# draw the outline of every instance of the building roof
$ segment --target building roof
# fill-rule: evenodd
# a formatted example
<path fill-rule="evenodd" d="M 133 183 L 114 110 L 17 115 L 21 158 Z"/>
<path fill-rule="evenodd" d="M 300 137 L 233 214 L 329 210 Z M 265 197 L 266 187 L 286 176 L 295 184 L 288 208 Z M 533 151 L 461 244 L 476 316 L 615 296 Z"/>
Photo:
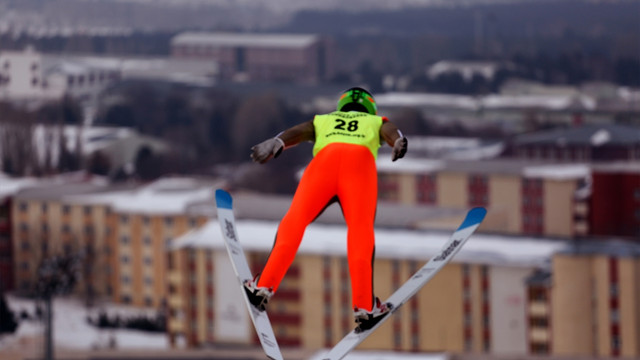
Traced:
<path fill-rule="evenodd" d="M 62 201 L 65 197 L 69 196 L 85 194 L 95 194 L 106 191 L 113 190 L 113 188 L 109 187 L 104 180 L 97 177 L 95 181 L 88 179 L 68 182 L 58 179 L 42 180 L 37 186 L 24 189 L 15 194 L 15 199 L 20 200 L 51 201 Z"/>
<path fill-rule="evenodd" d="M 629 161 L 625 162 L 621 161 L 619 162 L 614 162 L 603 164 L 594 164 L 592 167 L 594 172 L 601 173 L 619 173 L 636 174 L 640 175 L 640 161 Z"/>
<path fill-rule="evenodd" d="M 551 285 L 552 274 L 549 270 L 543 269 L 538 269 L 533 273 L 529 276 L 525 280 L 528 285 L 549 286 Z"/>
<path fill-rule="evenodd" d="M 18 178 L 9 176 L 3 173 L 0 173 L 0 201 L 6 198 L 14 195 L 24 189 L 38 186 L 39 180 L 35 178 L 28 177 L 24 178 Z"/>
<path fill-rule="evenodd" d="M 562 250 L 561 253 L 571 255 L 575 254 L 598 255 L 606 255 L 616 257 L 640 257 L 640 243 L 636 242 L 630 242 L 613 239 L 607 239 L 603 240 L 578 240 L 569 242 L 567 247 Z"/>
<path fill-rule="evenodd" d="M 640 127 L 629 126 L 613 124 L 586 124 L 581 126 L 543 131 L 517 136 L 514 141 L 514 145 L 529 145 L 546 144 L 562 146 L 565 145 L 579 145 L 596 147 L 600 146 L 609 145 L 625 146 L 626 145 L 640 145 Z"/>
<path fill-rule="evenodd" d="M 380 108 L 389 107 L 410 107 L 455 109 L 467 111 L 523 109 L 537 109 L 553 111 L 595 110 L 597 104 L 595 99 L 587 95 L 559 94 L 517 94 L 513 95 L 493 94 L 482 96 L 457 95 L 453 94 L 423 93 L 396 92 L 384 93 L 376 96 L 376 102 Z"/>
<path fill-rule="evenodd" d="M 464 215 L 465 210 L 430 206 L 420 206 L 406 205 L 383 201 L 379 201 L 376 214 L 376 223 L 379 227 L 392 228 L 412 228 L 419 227 L 421 222 L 430 220 L 446 222 L 453 217 Z M 291 203 L 292 196 L 288 195 L 267 194 L 248 192 L 234 192 L 234 206 L 236 218 L 273 221 L 280 221 L 286 213 Z M 344 224 L 344 217 L 338 204 L 332 204 L 314 222 L 321 224 Z"/>
<path fill-rule="evenodd" d="M 534 238 L 480 234 L 475 234 L 454 258 L 454 262 L 490 264 L 518 267 L 546 267 L 552 255 L 566 248 L 568 244 L 564 241 L 541 238 Z M 410 259 L 424 262 L 436 254 L 451 236 L 452 231 L 422 231 L 376 228 L 376 257 L 390 259 Z M 300 253 L 340 256 L 346 256 L 346 226 L 313 223 L 307 228 L 299 249 Z M 245 251 L 270 252 L 274 238 L 279 223 L 275 222 L 248 220 L 238 220 L 236 225 L 239 239 Z M 218 220 L 212 220 L 201 227 L 173 240 L 172 249 L 188 248 L 225 249 Z M 460 221 L 465 216 L 461 214 Z"/>
<path fill-rule="evenodd" d="M 474 160 L 452 160 L 416 158 L 409 156 L 392 163 L 387 157 L 379 156 L 377 161 L 378 171 L 382 173 L 398 173 L 425 174 L 441 172 L 457 172 L 473 174 L 500 174 L 519 175 L 523 177 L 548 179 L 552 180 L 573 179 L 580 179 L 589 175 L 591 171 L 591 164 L 573 163 L 569 164 L 544 160 L 529 160 L 505 158 L 478 161 Z"/>
<path fill-rule="evenodd" d="M 204 45 L 226 47 L 246 46 L 247 47 L 266 47 L 289 48 L 301 48 L 309 46 L 316 42 L 319 36 L 310 34 L 272 34 L 240 33 L 220 33 L 198 32 L 184 32 L 174 37 L 171 41 L 172 46 L 179 45 Z"/>
<path fill-rule="evenodd" d="M 65 201 L 77 203 L 95 204 L 99 203 L 110 205 L 115 212 L 157 215 L 191 214 L 204 215 L 211 215 L 211 206 L 203 206 L 204 204 L 213 202 L 215 188 L 221 186 L 223 182 L 212 179 L 207 179 L 180 177 L 169 177 L 160 179 L 148 185 L 131 189 L 124 189 L 107 192 L 80 194 L 65 197 Z"/>

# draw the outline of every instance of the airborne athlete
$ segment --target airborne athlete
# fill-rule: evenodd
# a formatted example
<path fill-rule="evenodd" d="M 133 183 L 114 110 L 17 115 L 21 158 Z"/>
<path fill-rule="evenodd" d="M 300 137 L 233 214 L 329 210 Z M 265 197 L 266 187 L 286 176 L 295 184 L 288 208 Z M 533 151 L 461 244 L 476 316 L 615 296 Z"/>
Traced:
<path fill-rule="evenodd" d="M 261 274 L 252 281 L 246 281 L 244 286 L 251 303 L 263 312 L 268 301 L 277 289 L 294 259 L 306 228 L 327 206 L 336 201 L 340 204 L 347 226 L 347 254 L 353 298 L 352 303 L 358 332 L 369 329 L 392 310 L 389 304 L 380 302 L 373 292 L 374 225 L 378 194 L 376 160 L 382 140 L 392 147 L 392 161 L 402 158 L 407 150 L 407 140 L 398 128 L 385 117 L 378 116 L 376 103 L 372 95 L 364 88 L 355 87 L 345 91 L 338 100 L 337 111 L 327 114 L 316 115 L 314 119 L 289 128 L 276 136 L 252 147 L 251 157 L 255 162 L 264 163 L 273 158 L 278 157 L 283 150 L 305 141 L 314 142 L 313 158 L 306 168 L 294 195 L 290 208 L 280 223 L 273 248 Z"/>

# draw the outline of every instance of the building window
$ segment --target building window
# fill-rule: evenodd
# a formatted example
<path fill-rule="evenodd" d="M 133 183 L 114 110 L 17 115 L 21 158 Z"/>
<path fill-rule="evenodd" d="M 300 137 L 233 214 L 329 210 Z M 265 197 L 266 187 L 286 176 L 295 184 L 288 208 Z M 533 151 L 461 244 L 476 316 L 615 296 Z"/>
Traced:
<path fill-rule="evenodd" d="M 124 215 L 123 214 L 120 218 L 120 222 L 123 224 L 127 224 L 129 220 L 128 216 Z"/>
<path fill-rule="evenodd" d="M 130 238 L 127 236 L 123 235 L 122 237 L 121 235 L 121 243 L 126 245 L 130 243 Z"/>

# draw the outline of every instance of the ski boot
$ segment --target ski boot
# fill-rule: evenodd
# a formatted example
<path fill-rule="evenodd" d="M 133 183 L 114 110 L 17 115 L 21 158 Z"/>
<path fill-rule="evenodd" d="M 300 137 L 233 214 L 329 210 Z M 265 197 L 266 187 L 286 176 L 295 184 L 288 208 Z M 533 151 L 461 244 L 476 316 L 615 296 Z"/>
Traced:
<path fill-rule="evenodd" d="M 354 308 L 354 312 L 355 322 L 358 324 L 354 331 L 357 333 L 368 330 L 372 328 L 381 320 L 386 316 L 389 315 L 393 307 L 392 303 L 382 303 L 377 296 L 375 299 L 373 308 L 371 312 L 367 311 L 363 309 Z"/>
<path fill-rule="evenodd" d="M 265 311 L 269 299 L 273 296 L 273 292 L 271 288 L 261 287 L 257 287 L 257 276 L 252 280 L 245 280 L 243 284 L 250 303 L 254 306 L 260 311 Z"/>

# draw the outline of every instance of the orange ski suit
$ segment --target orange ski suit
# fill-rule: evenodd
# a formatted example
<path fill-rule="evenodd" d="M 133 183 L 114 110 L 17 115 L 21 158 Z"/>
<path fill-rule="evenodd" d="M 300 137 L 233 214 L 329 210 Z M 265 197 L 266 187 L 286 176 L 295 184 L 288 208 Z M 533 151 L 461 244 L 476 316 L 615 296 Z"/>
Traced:
<path fill-rule="evenodd" d="M 291 206 L 279 225 L 274 245 L 256 286 L 272 288 L 275 293 L 295 257 L 306 227 L 319 216 L 326 207 L 336 200 L 340 203 L 347 227 L 347 254 L 352 290 L 352 302 L 354 307 L 371 311 L 373 306 L 373 293 L 374 223 L 377 204 L 377 173 L 375 161 L 380 143 L 380 128 L 387 119 L 379 116 L 353 112 L 336 112 L 326 115 L 317 115 L 313 120 L 315 134 L 314 157 L 305 170 L 292 200 Z"/>

